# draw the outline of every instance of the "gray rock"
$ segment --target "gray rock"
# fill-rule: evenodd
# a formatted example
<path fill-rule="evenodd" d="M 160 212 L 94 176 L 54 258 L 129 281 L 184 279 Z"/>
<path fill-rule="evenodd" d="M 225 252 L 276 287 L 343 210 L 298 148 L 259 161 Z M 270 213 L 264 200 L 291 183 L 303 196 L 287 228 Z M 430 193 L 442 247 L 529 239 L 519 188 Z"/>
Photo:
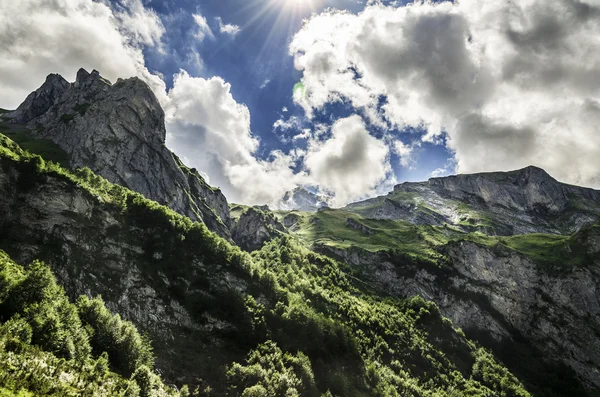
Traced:
<path fill-rule="evenodd" d="M 592 224 L 600 220 L 600 191 L 564 184 L 557 181 L 540 168 L 529 167 L 516 171 L 461 175 L 439 178 L 431 178 L 428 182 L 412 183 L 404 183 L 396 186 L 388 195 L 350 204 L 344 208 L 369 218 L 380 219 L 403 220 L 416 224 L 442 225 L 447 224 L 467 232 L 478 231 L 492 235 L 506 235 L 535 233 L 572 234 L 585 225 Z"/>
<path fill-rule="evenodd" d="M 229 237 L 230 218 L 228 203 L 220 190 L 210 187 L 196 170 L 187 168 L 165 145 L 166 134 L 163 111 L 150 88 L 138 78 L 121 79 L 113 85 L 94 70 L 91 74 L 81 68 L 75 82 L 70 84 L 59 75 L 49 75 L 44 84 L 24 101 L 16 111 L 7 114 L 13 121 L 27 124 L 38 137 L 52 140 L 70 155 L 70 164 L 73 168 L 86 167 L 109 180 L 138 192 L 194 220 L 204 222 L 212 230 L 225 237 Z"/>
<path fill-rule="evenodd" d="M 249 207 L 238 219 L 233 226 L 231 234 L 234 241 L 240 248 L 249 252 L 260 249 L 265 243 L 274 239 L 280 236 L 285 232 L 285 228 L 275 217 L 270 211 L 266 211 L 255 207 Z"/>
<path fill-rule="evenodd" d="M 492 348 L 515 338 L 525 338 L 526 343 L 543 352 L 543 357 L 561 360 L 576 373 L 585 385 L 591 389 L 600 387 L 600 273 L 600 260 L 592 260 L 587 266 L 559 272 L 544 270 L 527 258 L 513 251 L 479 245 L 472 242 L 463 241 L 450 244 L 445 250 L 448 260 L 444 268 L 397 258 L 387 252 L 372 252 L 356 247 L 345 249 L 325 245 L 314 247 L 319 251 L 350 264 L 360 271 L 361 277 L 377 289 L 398 297 L 408 297 L 419 295 L 436 303 L 444 316 L 452 320 L 455 326 L 465 329 L 470 336 L 485 335 L 493 341 Z M 600 229 L 585 233 L 585 239 L 590 242 L 590 250 L 599 249 Z"/>
<path fill-rule="evenodd" d="M 288 213 L 282 220 L 285 227 L 285 228 L 290 229 L 297 225 L 300 219 L 300 215 L 293 213 Z"/>

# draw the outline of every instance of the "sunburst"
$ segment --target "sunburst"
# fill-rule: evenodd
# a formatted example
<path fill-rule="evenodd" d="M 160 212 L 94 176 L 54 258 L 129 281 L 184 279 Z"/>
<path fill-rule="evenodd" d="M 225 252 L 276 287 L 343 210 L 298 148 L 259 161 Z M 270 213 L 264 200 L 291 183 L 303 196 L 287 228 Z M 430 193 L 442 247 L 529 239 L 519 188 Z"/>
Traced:
<path fill-rule="evenodd" d="M 298 23 L 303 19 L 318 11 L 319 7 L 328 0 L 254 0 L 247 1 L 245 5 L 240 8 L 238 12 L 246 16 L 251 15 L 251 18 L 246 17 L 246 23 L 242 27 L 242 31 L 247 30 L 244 28 L 254 25 L 264 25 L 268 31 L 267 37 L 264 40 L 256 58 L 257 62 L 262 62 L 266 59 L 271 59 L 272 51 L 279 51 L 278 46 L 282 39 L 285 40 L 293 35 L 299 27 Z M 260 64 L 255 67 L 261 68 Z"/>

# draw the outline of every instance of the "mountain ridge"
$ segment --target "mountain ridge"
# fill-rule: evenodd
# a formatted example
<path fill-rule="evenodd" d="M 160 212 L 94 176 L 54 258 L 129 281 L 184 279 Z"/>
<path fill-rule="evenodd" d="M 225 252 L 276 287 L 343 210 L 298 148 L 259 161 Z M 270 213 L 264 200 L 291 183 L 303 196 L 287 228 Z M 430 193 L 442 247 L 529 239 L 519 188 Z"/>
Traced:
<path fill-rule="evenodd" d="M 0 188 L 10 194 L 0 195 L 0 247 L 22 264 L 35 257 L 46 260 L 70 296 L 102 294 L 107 306 L 153 336 L 157 365 L 168 381 L 180 384 L 190 381 L 204 396 L 248 396 L 269 390 L 272 396 L 387 396 L 397 391 L 416 396 L 468 393 L 482 397 L 504 394 L 508 397 L 531 397 L 519 380 L 484 349 L 477 346 L 442 317 L 434 304 L 417 297 L 409 300 L 378 297 L 345 274 L 338 262 L 305 249 L 286 236 L 272 241 L 251 256 L 208 230 L 204 224 L 194 222 L 132 191 L 113 184 L 87 170 L 69 171 L 23 151 L 11 141 L 0 135 Z M 140 396 L 162 395 L 146 391 Z"/>
<path fill-rule="evenodd" d="M 343 209 L 376 219 L 403 219 L 416 224 L 427 224 L 438 225 L 449 224 L 466 231 L 481 231 L 487 234 L 498 235 L 507 235 L 537 233 L 573 233 L 586 224 L 591 224 L 600 219 L 600 191 L 559 182 L 539 167 L 530 166 L 522 169 L 506 172 L 493 172 L 466 174 L 435 178 L 422 182 L 407 182 L 395 186 L 393 190 L 386 195 L 350 204 Z"/>
<path fill-rule="evenodd" d="M 3 113 L 0 132 L 19 139 L 20 129 L 27 123 L 26 134 L 62 149 L 72 172 L 23 150 L 0 134 L 0 222 L 0 247 L 23 264 L 38 258 L 47 261 L 70 296 L 104 294 L 107 306 L 151 333 L 157 342 L 157 363 L 172 380 L 193 379 L 197 370 L 203 375 L 202 388 L 231 381 L 222 368 L 248 353 L 248 366 L 230 366 L 242 390 L 256 391 L 259 385 L 243 381 L 261 354 L 282 355 L 316 369 L 302 388 L 310 396 L 330 390 L 335 395 L 389 395 L 402 390 L 413 395 L 451 395 L 451 388 L 481 391 L 481 395 L 529 396 L 510 373 L 483 359 L 485 353 L 452 326 L 463 326 L 466 336 L 493 350 L 537 396 L 595 395 L 600 388 L 600 351 L 595 347 L 600 333 L 600 261 L 600 191 L 560 183 L 543 170 L 532 166 L 514 171 L 459 175 L 397 185 L 389 194 L 337 208 L 312 209 L 319 196 L 304 194 L 311 211 L 272 211 L 265 206 L 228 205 L 226 198 L 164 146 L 164 113 L 150 89 L 139 79 L 118 80 L 114 85 L 95 72 L 80 70 L 73 84 L 54 74 L 14 112 Z M 494 383 L 481 373 L 481 365 L 493 367 Z M 461 384 L 447 385 L 447 376 Z M 309 360 L 293 355 L 305 351 Z M 46 150 L 41 156 L 61 154 Z M 408 384 L 419 384 L 416 392 Z"/>
<path fill-rule="evenodd" d="M 120 184 L 168 206 L 192 219 L 202 221 L 219 234 L 229 239 L 230 216 L 227 201 L 219 189 L 211 188 L 198 172 L 185 166 L 178 157 L 164 146 L 166 135 L 164 113 L 151 89 L 139 78 L 120 79 L 113 85 L 95 70 L 90 73 L 80 68 L 75 83 L 69 83 L 59 75 L 51 74 L 40 88 L 29 95 L 15 111 L 5 113 L 3 117 L 14 123 L 26 124 L 31 134 L 40 138 L 51 140 L 67 153 L 72 168 L 86 167 L 115 183 Z"/>

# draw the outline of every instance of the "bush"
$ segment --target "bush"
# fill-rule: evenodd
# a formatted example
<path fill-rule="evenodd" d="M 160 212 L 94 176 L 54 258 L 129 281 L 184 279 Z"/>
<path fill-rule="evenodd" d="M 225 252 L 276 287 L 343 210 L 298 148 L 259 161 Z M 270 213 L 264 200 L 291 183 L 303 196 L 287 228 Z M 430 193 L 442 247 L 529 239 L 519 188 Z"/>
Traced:
<path fill-rule="evenodd" d="M 106 308 L 101 297 L 91 299 L 82 295 L 76 303 L 83 323 L 94 331 L 91 338 L 91 344 L 95 354 L 99 354 L 106 351 L 115 370 L 123 376 L 130 376 L 141 366 L 154 367 L 154 359 L 150 343 L 145 337 L 141 336 L 133 324 L 127 321 L 123 321 L 118 314 L 114 315 Z"/>

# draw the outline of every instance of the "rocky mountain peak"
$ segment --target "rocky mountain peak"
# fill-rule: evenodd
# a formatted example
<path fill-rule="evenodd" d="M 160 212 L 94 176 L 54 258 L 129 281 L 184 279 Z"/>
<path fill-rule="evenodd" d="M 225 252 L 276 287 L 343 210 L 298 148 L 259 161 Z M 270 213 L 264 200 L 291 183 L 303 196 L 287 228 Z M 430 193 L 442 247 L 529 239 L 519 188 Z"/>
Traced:
<path fill-rule="evenodd" d="M 563 184 L 539 167 L 530 166 L 525 168 L 508 172 L 492 172 L 472 174 L 464 174 L 430 179 L 425 182 L 406 182 L 395 186 L 393 191 L 386 196 L 351 204 L 346 208 L 365 216 L 378 219 L 403 219 L 415 224 L 425 224 L 438 225 L 450 224 L 468 231 L 476 230 L 491 234 L 507 235 L 533 233 L 574 233 L 584 225 L 600 220 L 600 191 Z"/>
<path fill-rule="evenodd" d="M 50 107 L 56 103 L 69 88 L 70 84 L 59 74 L 49 74 L 40 88 L 28 95 L 24 102 L 15 111 L 6 115 L 20 122 L 27 122 L 46 113 Z"/>
<path fill-rule="evenodd" d="M 87 167 L 112 182 L 129 188 L 196 220 L 204 221 L 210 229 L 225 237 L 229 237 L 229 211 L 227 202 L 220 190 L 210 187 L 199 174 L 184 165 L 165 145 L 166 134 L 164 110 L 148 85 L 138 78 L 120 79 L 114 84 L 103 78 L 96 69 L 90 73 L 83 69 L 79 69 L 75 82 L 69 83 L 59 75 L 50 75 L 42 86 L 30 95 L 16 111 L 6 114 L 14 122 L 26 124 L 37 137 L 53 141 L 69 155 L 71 168 Z"/>
<path fill-rule="evenodd" d="M 97 92 L 110 89 L 112 85 L 110 81 L 102 77 L 98 71 L 94 69 L 90 74 L 86 69 L 81 68 L 77 73 L 75 82 L 73 83 L 73 87 L 84 90 Z M 92 94 L 89 91 L 88 94 Z"/>
<path fill-rule="evenodd" d="M 428 181 L 429 186 L 441 195 L 461 200 L 465 199 L 480 200 L 491 205 L 497 205 L 520 210 L 531 210 L 542 207 L 551 212 L 559 211 L 565 207 L 568 201 L 567 195 L 561 184 L 541 168 L 530 166 L 519 170 L 508 172 L 496 172 L 472 174 L 464 174 L 440 178 L 433 178 Z"/>

